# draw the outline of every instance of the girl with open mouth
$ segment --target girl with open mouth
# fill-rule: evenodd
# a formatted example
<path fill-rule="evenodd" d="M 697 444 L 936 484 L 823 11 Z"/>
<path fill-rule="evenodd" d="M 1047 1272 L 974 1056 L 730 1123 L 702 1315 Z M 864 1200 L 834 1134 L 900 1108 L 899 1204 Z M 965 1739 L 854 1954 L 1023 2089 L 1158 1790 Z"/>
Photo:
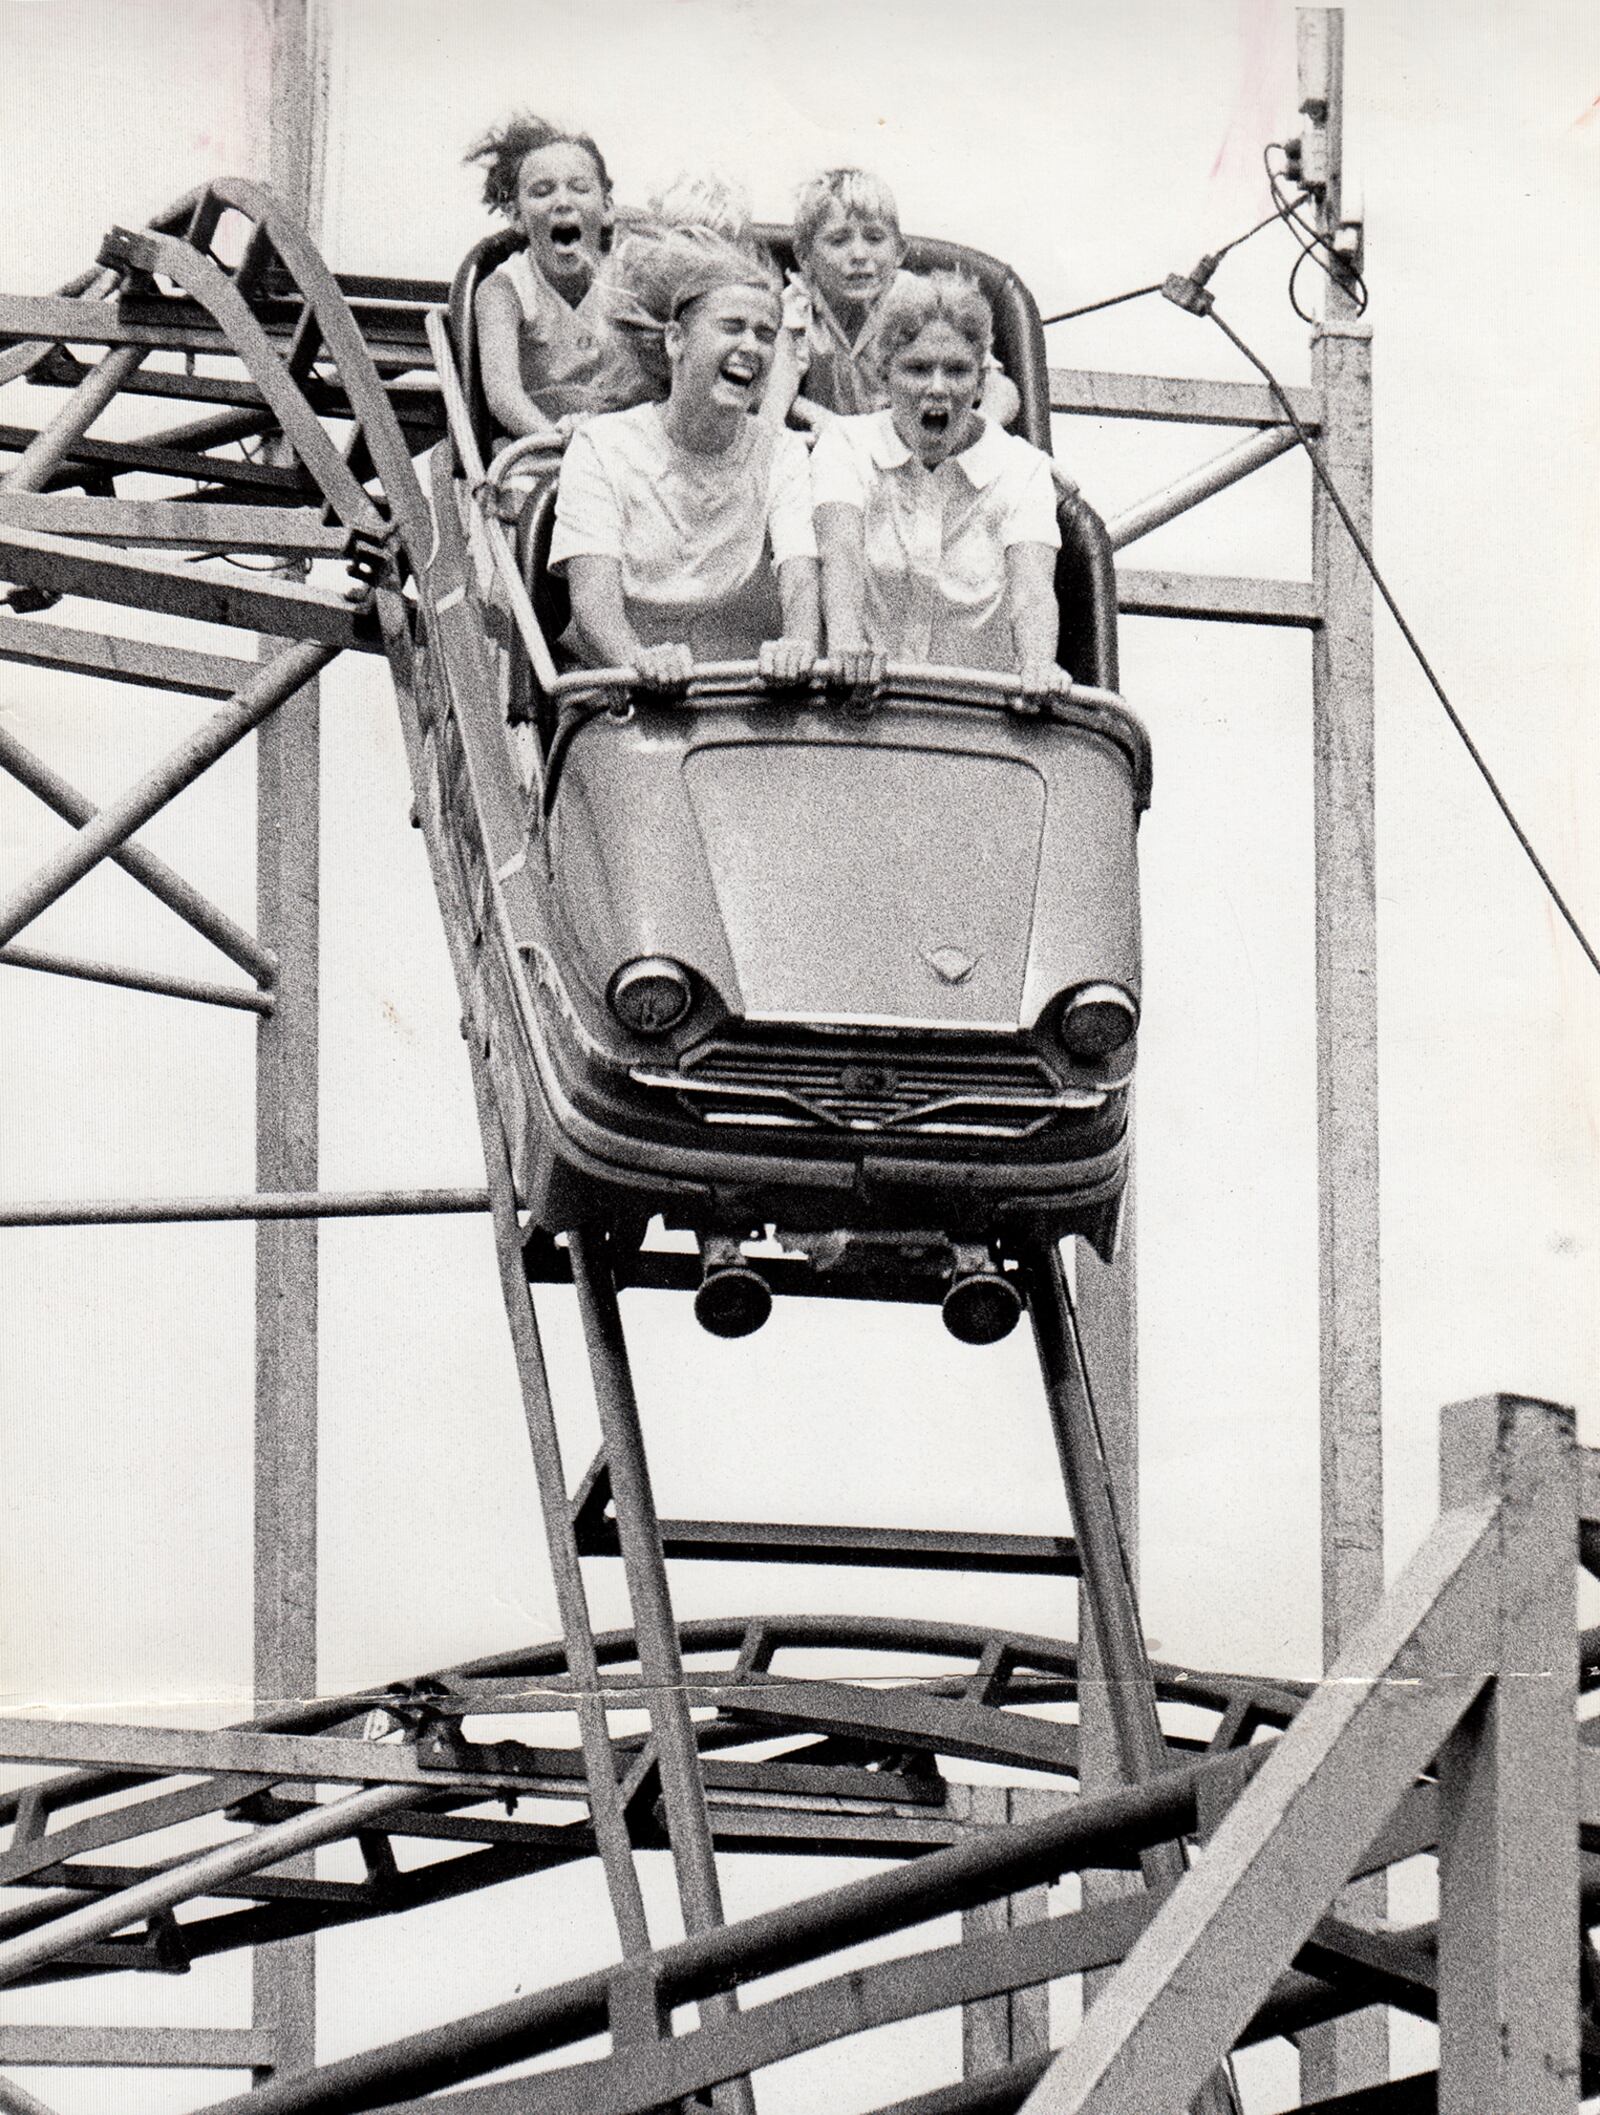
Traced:
<path fill-rule="evenodd" d="M 644 401 L 653 387 L 638 365 L 634 341 L 615 327 L 611 290 L 601 270 L 613 223 L 612 184 L 602 152 L 588 134 L 564 132 L 537 117 L 521 115 L 483 137 L 466 158 L 485 166 L 484 199 L 519 231 L 524 243 L 483 280 L 475 299 L 481 380 L 490 411 L 502 436 L 548 435 L 554 449 L 566 439 L 584 417 Z"/>
<path fill-rule="evenodd" d="M 817 441 L 811 463 L 829 656 L 852 683 L 872 687 L 881 681 L 885 660 L 1017 673 L 1019 696 L 1034 702 L 1066 691 L 1072 679 L 1056 660 L 1059 617 L 1054 595 L 1054 563 L 1060 540 L 1050 459 L 1027 442 L 998 428 L 978 410 L 993 333 L 992 311 L 975 281 L 951 271 L 898 280 L 886 297 L 878 336 L 889 409 L 832 420 Z"/>

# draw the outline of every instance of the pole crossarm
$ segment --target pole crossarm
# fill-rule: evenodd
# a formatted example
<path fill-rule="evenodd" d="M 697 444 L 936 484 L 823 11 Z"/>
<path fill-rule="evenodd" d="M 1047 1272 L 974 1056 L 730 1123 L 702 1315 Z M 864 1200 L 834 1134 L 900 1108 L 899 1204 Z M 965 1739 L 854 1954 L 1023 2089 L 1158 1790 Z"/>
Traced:
<path fill-rule="evenodd" d="M 116 851 L 129 837 L 332 660 L 336 647 L 306 641 L 289 647 L 261 667 L 225 709 L 211 717 L 168 757 L 97 814 L 29 879 L 0 900 L 0 945 L 10 941 L 98 863 Z"/>
<path fill-rule="evenodd" d="M 1058 368 L 1050 368 L 1050 391 L 1052 412 L 1175 423 L 1271 427 L 1286 423 L 1282 408 L 1263 384 Z M 1292 388 L 1286 394 L 1304 428 L 1315 433 L 1321 426 L 1322 405 L 1316 391 Z"/>
<path fill-rule="evenodd" d="M 1232 623 L 1247 623 L 1317 630 L 1324 622 L 1323 607 L 1314 587 L 1307 583 L 1270 579 L 1117 568 L 1118 609 L 1122 614 Z"/>

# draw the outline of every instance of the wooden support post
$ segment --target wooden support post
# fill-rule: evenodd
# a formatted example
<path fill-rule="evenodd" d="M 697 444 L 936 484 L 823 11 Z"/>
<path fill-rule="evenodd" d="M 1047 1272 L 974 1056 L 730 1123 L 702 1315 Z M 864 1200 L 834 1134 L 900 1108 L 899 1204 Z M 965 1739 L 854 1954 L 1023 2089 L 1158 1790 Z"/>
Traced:
<path fill-rule="evenodd" d="M 977 2079 L 1003 2066 L 1046 2055 L 1049 2049 L 1049 1986 L 1034 1986 L 970 2002 L 963 2007 L 963 2076 Z M 1049 1913 L 1049 1889 L 1039 1886 L 971 1908 L 962 1914 L 962 1937 L 968 1943 L 1045 1919 Z M 970 1789 L 968 1819 L 976 1827 L 1004 1826 L 1033 1815 L 1026 1809 L 1028 1796 L 999 1785 L 977 1785 Z"/>
<path fill-rule="evenodd" d="M 1576 1587 L 1578 1471 L 1573 1412 L 1552 1404 L 1502 1394 L 1448 1409 L 1442 1437 L 1442 1503 L 1447 1507 L 1499 1498 L 1499 1589 L 1490 1632 L 1495 1679 L 1441 1754 L 1439 1951 L 1440 2107 L 1459 2115 L 1573 2115 L 1578 2106 L 1579 1904 Z"/>
<path fill-rule="evenodd" d="M 317 1600 L 318 1220 L 260 1221 L 256 1231 L 255 1688 L 258 1711 L 316 1693 Z M 319 854 L 320 784 L 318 685 L 311 683 L 264 724 L 257 738 L 257 930 L 279 958 L 275 1011 L 260 1021 L 257 1045 L 257 1188 L 266 1192 L 315 1191 L 318 1186 Z M 278 2051 L 276 2076 L 312 2069 L 315 2059 L 314 1952 L 310 1936 L 259 1949 L 253 1959 L 255 2024 L 273 2030 Z"/>
<path fill-rule="evenodd" d="M 1378 1606 L 1384 1587 L 1379 1245 L 1377 992 L 1372 584 L 1320 483 L 1313 483 L 1312 594 L 1324 618 L 1313 639 L 1314 818 L 1321 1415 L 1323 1662 L 1331 1667 Z M 1312 353 L 1314 393 L 1322 408 L 1322 457 L 1364 535 L 1371 535 L 1372 481 L 1370 333 L 1341 284 L 1331 281 Z M 1343 11 L 1320 7 L 1298 9 L 1300 107 L 1307 179 L 1321 185 L 1315 200 L 1319 227 L 1331 238 L 1342 214 Z M 1315 2030 L 1301 2040 L 1301 2085 L 1307 2100 L 1380 2082 L 1388 2076 L 1387 2017 L 1376 2008 Z M 1344 1907 L 1358 1917 L 1382 1915 L 1387 1891 L 1379 1878 L 1356 1890 Z"/>
<path fill-rule="evenodd" d="M 256 1235 L 255 1688 L 258 1700 L 315 1694 L 317 1617 L 318 1222 L 313 1219 L 260 1223 Z M 315 1191 L 318 1185 L 318 1065 L 320 833 L 320 688 L 313 682 L 264 724 L 257 738 L 258 933 L 280 959 L 275 1013 L 260 1022 L 257 1050 L 257 1188 L 266 1191 Z M 270 16 L 269 177 L 274 190 L 316 235 L 327 100 L 320 0 L 267 0 Z M 253 2023 L 274 2036 L 273 2076 L 285 2077 L 313 2069 L 316 2059 L 315 1942 L 308 1936 L 257 1950 L 253 1960 Z"/>

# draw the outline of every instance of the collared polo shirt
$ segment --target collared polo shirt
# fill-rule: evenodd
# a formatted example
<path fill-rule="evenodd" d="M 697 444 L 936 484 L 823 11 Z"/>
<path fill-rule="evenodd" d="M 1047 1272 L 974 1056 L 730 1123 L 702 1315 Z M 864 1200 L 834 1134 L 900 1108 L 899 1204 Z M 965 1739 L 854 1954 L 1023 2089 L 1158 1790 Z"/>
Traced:
<path fill-rule="evenodd" d="M 553 569 L 580 555 L 605 556 L 620 563 L 626 612 L 642 643 L 684 642 L 700 660 L 752 658 L 762 641 L 782 634 L 775 568 L 792 558 L 816 558 L 806 452 L 801 437 L 747 417 L 729 450 L 707 456 L 678 447 L 668 434 L 662 405 L 646 404 L 593 419 L 575 433 L 562 460 L 550 557 Z"/>
<path fill-rule="evenodd" d="M 1020 543 L 1060 547 L 1050 460 L 1030 444 L 982 420 L 979 436 L 967 449 L 929 471 L 896 433 L 891 413 L 881 412 L 836 420 L 818 437 L 811 460 L 813 502 L 846 504 L 863 511 L 866 570 L 865 621 L 868 642 L 895 660 L 1009 671 L 1018 665 L 1007 594 L 1005 552 Z"/>
<path fill-rule="evenodd" d="M 484 284 L 499 280 L 510 286 L 520 309 L 518 350 L 523 386 L 534 403 L 549 418 L 614 411 L 643 402 L 661 393 L 639 364 L 628 337 L 613 321 L 614 290 L 604 269 L 596 275 L 580 301 L 573 306 L 544 278 L 526 249 L 517 250 L 497 268 Z"/>

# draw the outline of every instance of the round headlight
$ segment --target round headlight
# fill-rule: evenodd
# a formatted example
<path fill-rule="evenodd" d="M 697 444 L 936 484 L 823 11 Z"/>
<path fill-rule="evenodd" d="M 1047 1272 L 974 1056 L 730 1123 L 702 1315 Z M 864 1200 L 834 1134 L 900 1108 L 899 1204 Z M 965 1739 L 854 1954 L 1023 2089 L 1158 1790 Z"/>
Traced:
<path fill-rule="evenodd" d="M 1138 1012 L 1134 1000 L 1121 988 L 1106 982 L 1085 985 L 1069 997 L 1062 1009 L 1058 1029 L 1059 1039 L 1070 1057 L 1082 1063 L 1091 1064 L 1106 1060 L 1131 1039 L 1138 1025 Z"/>
<path fill-rule="evenodd" d="M 624 965 L 613 978 L 608 1001 L 621 1024 L 638 1035 L 653 1036 L 668 1032 L 685 1018 L 693 1002 L 693 991 L 688 974 L 678 963 L 664 957 L 645 957 Z"/>

